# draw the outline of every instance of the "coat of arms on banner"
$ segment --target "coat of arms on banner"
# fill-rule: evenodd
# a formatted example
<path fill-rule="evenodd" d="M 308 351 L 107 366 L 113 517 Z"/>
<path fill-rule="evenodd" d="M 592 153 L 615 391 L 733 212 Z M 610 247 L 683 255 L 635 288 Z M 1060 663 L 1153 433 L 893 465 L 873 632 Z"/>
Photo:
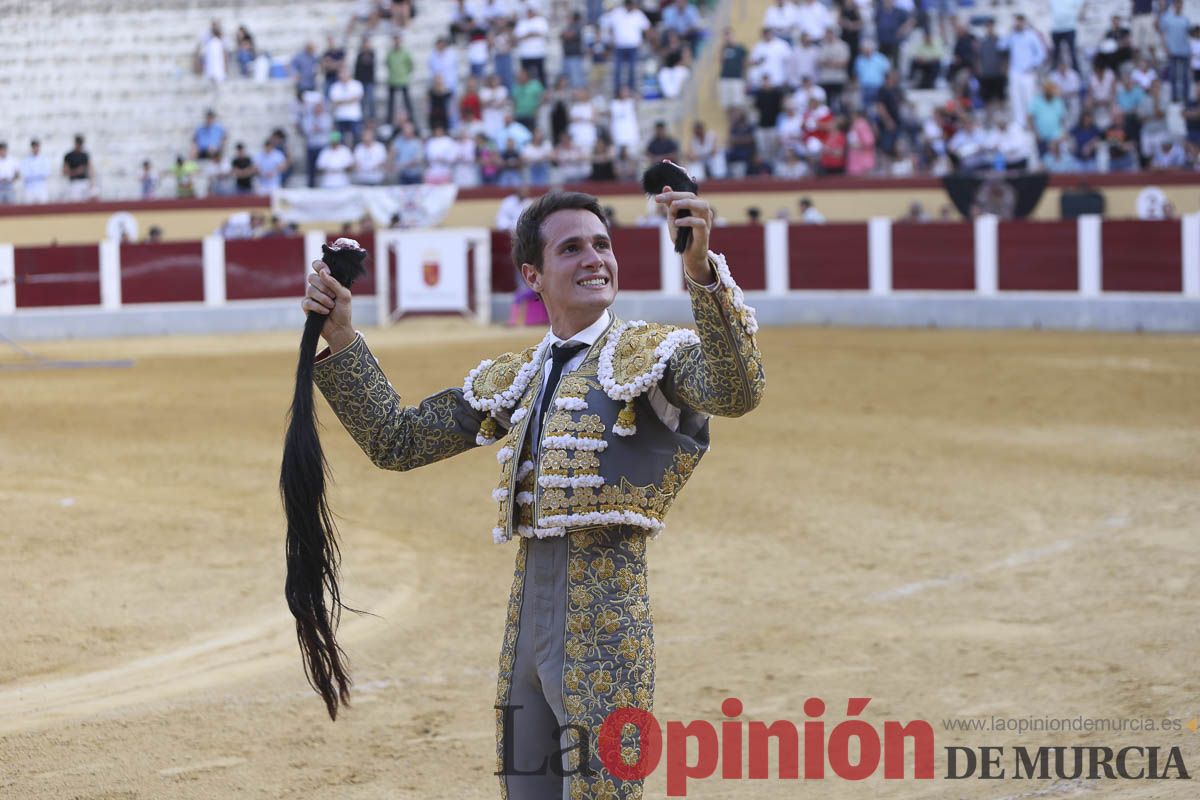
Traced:
<path fill-rule="evenodd" d="M 422 261 L 422 270 L 424 283 L 431 288 L 438 285 L 440 278 L 440 266 L 437 252 L 432 250 L 428 250 L 423 254 Z"/>

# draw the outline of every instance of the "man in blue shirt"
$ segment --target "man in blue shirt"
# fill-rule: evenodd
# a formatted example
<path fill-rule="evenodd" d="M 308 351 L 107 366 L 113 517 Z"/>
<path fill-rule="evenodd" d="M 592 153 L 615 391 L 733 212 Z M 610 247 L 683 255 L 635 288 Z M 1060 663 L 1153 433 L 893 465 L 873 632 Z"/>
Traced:
<path fill-rule="evenodd" d="M 664 40 L 668 31 L 673 31 L 690 44 L 693 56 L 696 55 L 700 42 L 703 37 L 703 22 L 697 8 L 687 0 L 677 0 L 663 10 L 661 23 Z"/>
<path fill-rule="evenodd" d="M 295 55 L 290 64 L 292 74 L 296 82 L 297 89 L 302 92 L 315 90 L 317 85 L 317 72 L 320 61 L 316 53 L 316 47 L 314 43 L 308 41 L 302 51 Z"/>
<path fill-rule="evenodd" d="M 900 46 L 914 26 L 914 22 L 906 11 L 895 6 L 894 0 L 883 0 L 876 15 L 876 30 L 879 52 L 886 56 L 893 66 L 897 65 Z"/>
<path fill-rule="evenodd" d="M 1190 22 L 1183 12 L 1182 0 L 1174 0 L 1171 9 L 1165 12 L 1160 19 L 1159 26 L 1164 42 L 1168 59 L 1168 78 L 1170 82 L 1173 102 L 1185 102 L 1189 96 Z"/>
<path fill-rule="evenodd" d="M 205 123 L 196 128 L 193 137 L 197 159 L 219 163 L 225 142 L 226 134 L 224 127 L 217 121 L 215 112 L 210 109 L 205 112 Z"/>
<path fill-rule="evenodd" d="M 884 55 L 876 51 L 874 42 L 864 39 L 861 44 L 861 51 L 854 63 L 855 74 L 862 96 L 862 103 L 864 108 L 871 108 L 890 68 L 890 63 Z"/>

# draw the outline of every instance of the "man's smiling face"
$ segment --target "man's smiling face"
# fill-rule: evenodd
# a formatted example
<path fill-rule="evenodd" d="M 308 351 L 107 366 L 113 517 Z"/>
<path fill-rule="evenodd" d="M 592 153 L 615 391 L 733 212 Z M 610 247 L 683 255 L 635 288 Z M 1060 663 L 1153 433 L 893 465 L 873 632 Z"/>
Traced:
<path fill-rule="evenodd" d="M 556 334 L 569 336 L 590 325 L 614 301 L 618 287 L 618 267 L 606 224 L 592 212 L 581 209 L 565 209 L 549 214 L 541 226 L 542 266 L 540 270 L 531 264 L 522 264 L 523 275 L 533 290 L 541 295 Z"/>

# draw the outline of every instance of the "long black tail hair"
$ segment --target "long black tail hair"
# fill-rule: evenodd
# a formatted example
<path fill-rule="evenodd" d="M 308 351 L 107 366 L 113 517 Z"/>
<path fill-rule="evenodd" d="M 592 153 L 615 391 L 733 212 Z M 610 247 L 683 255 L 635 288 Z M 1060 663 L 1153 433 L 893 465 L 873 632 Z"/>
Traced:
<path fill-rule="evenodd" d="M 349 704 L 350 679 L 344 653 L 334 638 L 343 608 L 337 579 L 340 556 L 335 525 L 326 499 L 325 486 L 328 469 L 317 433 L 312 376 L 314 353 L 327 316 L 309 311 L 301 342 L 294 395 L 290 411 L 281 467 L 280 488 L 287 521 L 285 597 L 296 622 L 297 636 L 309 684 L 322 696 L 331 719 L 336 719 L 339 704 Z M 347 289 L 363 272 L 367 253 L 352 240 L 340 238 L 332 247 L 323 244 L 323 259 L 333 276 Z"/>

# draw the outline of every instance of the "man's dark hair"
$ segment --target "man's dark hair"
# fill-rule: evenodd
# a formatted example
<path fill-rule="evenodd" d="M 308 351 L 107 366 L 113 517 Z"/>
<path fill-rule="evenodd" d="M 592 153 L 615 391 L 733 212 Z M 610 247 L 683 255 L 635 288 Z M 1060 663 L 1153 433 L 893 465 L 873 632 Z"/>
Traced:
<path fill-rule="evenodd" d="M 521 213 L 513 233 L 512 252 L 513 264 L 519 269 L 522 264 L 529 263 L 540 271 L 543 265 L 543 257 L 544 243 L 541 230 L 544 221 L 555 212 L 563 210 L 584 210 L 590 212 L 603 222 L 607 231 L 608 223 L 598 198 L 589 194 L 578 192 L 549 192 L 536 200 Z"/>

